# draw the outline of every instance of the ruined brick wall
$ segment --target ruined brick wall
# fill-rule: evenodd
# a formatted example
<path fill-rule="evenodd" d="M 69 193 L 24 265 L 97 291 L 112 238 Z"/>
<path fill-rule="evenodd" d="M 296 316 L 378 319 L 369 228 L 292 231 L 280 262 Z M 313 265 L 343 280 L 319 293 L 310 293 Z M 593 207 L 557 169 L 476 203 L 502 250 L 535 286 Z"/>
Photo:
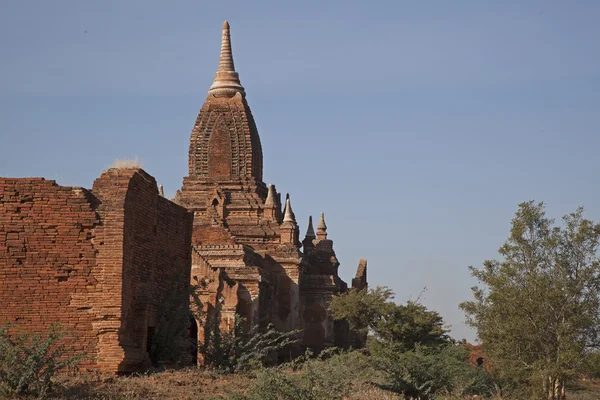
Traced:
<path fill-rule="evenodd" d="M 152 335 L 157 326 L 159 306 L 166 301 L 177 302 L 177 298 L 166 298 L 170 293 L 180 295 L 182 304 L 187 301 L 186 289 L 190 281 L 191 255 L 192 214 L 185 209 L 160 196 L 154 178 L 140 169 L 110 169 L 94 182 L 92 191 L 100 201 L 98 212 L 105 223 L 103 229 L 107 238 L 99 255 L 100 259 L 109 261 L 113 256 L 118 272 L 122 273 L 118 286 L 120 302 L 119 315 L 120 325 L 118 331 L 113 331 L 114 338 L 110 342 L 119 346 L 104 356 L 123 359 L 118 370 L 127 371 L 146 366 L 149 362 L 147 352 Z M 98 303 L 110 301 L 107 296 Z"/>
<path fill-rule="evenodd" d="M 0 323 L 7 321 L 32 331 L 45 332 L 51 324 L 57 322 L 78 338 L 71 346 L 72 351 L 92 355 L 92 349 L 98 346 L 98 334 L 93 328 L 95 316 L 89 313 L 89 303 L 83 300 L 91 297 L 98 286 L 96 256 L 96 251 L 92 242 L 94 228 L 100 222 L 92 208 L 90 193 L 82 188 L 58 186 L 55 182 L 38 178 L 28 178 L 16 179 L 0 178 Z"/>
<path fill-rule="evenodd" d="M 92 192 L 80 188 L 62 187 L 41 178 L 8 179 L 0 177 L 0 303 L 0 323 L 7 320 L 29 330 L 43 332 L 54 322 L 58 322 L 75 336 L 70 345 L 71 352 L 85 352 L 88 356 L 87 365 L 109 371 L 130 371 L 148 365 L 148 338 L 156 327 L 159 306 L 176 282 L 181 282 L 180 296 L 183 303 L 187 300 L 186 288 L 190 281 L 192 216 L 188 211 L 160 196 L 154 178 L 139 169 L 110 169 L 95 181 Z"/>

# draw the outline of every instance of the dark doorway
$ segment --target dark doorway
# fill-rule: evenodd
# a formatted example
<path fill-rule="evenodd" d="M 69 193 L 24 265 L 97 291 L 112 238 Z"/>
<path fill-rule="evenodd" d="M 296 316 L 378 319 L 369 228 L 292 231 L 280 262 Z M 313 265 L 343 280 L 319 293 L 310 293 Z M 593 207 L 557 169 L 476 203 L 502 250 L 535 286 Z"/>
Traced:
<path fill-rule="evenodd" d="M 193 315 L 190 318 L 189 336 L 191 345 L 191 350 L 192 361 L 193 365 L 197 365 L 198 361 L 198 327 L 197 322 Z"/>

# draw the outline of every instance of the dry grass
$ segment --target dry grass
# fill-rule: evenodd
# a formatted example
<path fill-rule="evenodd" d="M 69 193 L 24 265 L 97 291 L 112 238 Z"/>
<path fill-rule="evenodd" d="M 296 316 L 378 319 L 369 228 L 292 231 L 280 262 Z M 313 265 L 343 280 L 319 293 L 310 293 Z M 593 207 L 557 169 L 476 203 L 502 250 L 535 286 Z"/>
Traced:
<path fill-rule="evenodd" d="M 144 168 L 144 165 L 140 163 L 137 156 L 133 159 L 128 159 L 126 158 L 121 160 L 119 159 L 115 159 L 113 163 L 109 166 L 109 169 L 115 168 L 118 169 L 140 168 Z"/>
<path fill-rule="evenodd" d="M 51 399 L 112 400 L 155 399 L 176 400 L 203 400 L 229 399 L 232 392 L 245 393 L 253 386 L 256 380 L 253 376 L 225 374 L 194 368 L 180 369 L 118 377 L 110 374 L 92 373 L 82 373 L 74 375 L 62 375 L 57 378 Z M 369 382 L 357 382 L 349 400 L 402 400 L 401 396 L 381 389 Z M 568 390 L 568 399 L 573 400 L 600 400 L 600 382 L 580 382 Z M 458 400 L 452 397 L 443 397 L 439 400 Z M 493 400 L 508 400 L 496 396 Z M 0 400 L 8 399 L 0 396 Z"/>
<path fill-rule="evenodd" d="M 197 400 L 228 399 L 231 392 L 245 393 L 253 386 L 256 378 L 239 374 L 224 374 L 193 368 L 186 369 L 166 371 L 119 377 L 114 375 L 95 373 L 84 373 L 68 376 L 59 376 L 56 382 L 51 399 L 112 400 L 152 399 L 179 400 Z M 368 383 L 359 383 L 349 399 L 354 400 L 401 400 L 398 395 L 384 391 Z"/>

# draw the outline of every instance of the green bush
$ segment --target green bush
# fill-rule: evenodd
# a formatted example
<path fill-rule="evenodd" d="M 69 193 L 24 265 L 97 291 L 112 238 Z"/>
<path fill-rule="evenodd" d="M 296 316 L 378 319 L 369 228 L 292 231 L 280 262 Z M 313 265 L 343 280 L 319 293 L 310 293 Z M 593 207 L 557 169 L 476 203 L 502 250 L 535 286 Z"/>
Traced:
<path fill-rule="evenodd" d="M 233 330 L 225 332 L 220 331 L 218 320 L 208 321 L 206 325 L 204 342 L 199 348 L 206 365 L 216 369 L 231 372 L 241 372 L 272 364 L 277 360 L 278 354 L 299 342 L 299 331 L 282 332 L 278 331 L 270 323 L 264 332 L 256 326 L 248 332 L 244 332 L 242 325 L 243 319 L 236 314 Z"/>
<path fill-rule="evenodd" d="M 0 326 L 0 392 L 6 395 L 20 395 L 25 394 L 36 395 L 40 398 L 44 398 L 51 388 L 53 376 L 60 370 L 69 367 L 74 367 L 82 360 L 83 356 L 66 356 L 64 343 L 65 331 L 57 324 L 53 324 L 45 335 L 23 331 L 17 331 L 14 335 L 9 334 L 9 329 L 18 330 L 14 327 L 9 325 Z"/>
<path fill-rule="evenodd" d="M 258 376 L 256 384 L 247 395 L 238 394 L 233 397 L 242 400 L 340 400 L 351 394 L 354 384 L 359 381 L 367 379 L 370 370 L 368 357 L 357 351 L 336 354 L 324 360 L 317 358 L 305 361 L 301 370 L 293 374 L 284 367 L 264 369 Z"/>
<path fill-rule="evenodd" d="M 384 348 L 380 348 L 374 358 L 378 368 L 385 372 L 387 378 L 385 387 L 395 392 L 400 393 L 408 397 L 426 400 L 431 399 L 438 395 L 454 395 L 458 397 L 477 394 L 482 395 L 489 394 L 491 387 L 491 380 L 489 374 L 483 368 L 470 365 L 467 361 L 468 351 L 460 346 L 454 345 L 432 348 L 417 345 L 414 350 L 403 352 L 397 351 L 393 345 L 389 345 Z"/>

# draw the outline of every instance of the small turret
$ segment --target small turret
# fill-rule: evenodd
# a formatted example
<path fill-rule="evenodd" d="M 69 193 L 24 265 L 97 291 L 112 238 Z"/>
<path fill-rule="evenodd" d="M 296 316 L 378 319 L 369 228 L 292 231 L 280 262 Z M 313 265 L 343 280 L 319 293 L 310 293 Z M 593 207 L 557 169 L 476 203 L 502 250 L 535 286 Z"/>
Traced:
<path fill-rule="evenodd" d="M 160 185 L 159 186 L 159 194 L 160 196 L 165 197 L 164 194 L 164 189 L 162 184 Z"/>
<path fill-rule="evenodd" d="M 292 210 L 291 205 L 289 194 L 287 196 L 285 210 L 283 222 L 290 222 L 296 225 L 296 221 L 295 216 Z"/>
<path fill-rule="evenodd" d="M 285 216 L 287 213 L 287 208 L 290 198 L 290 197 L 289 193 L 286 193 L 286 200 L 284 206 L 284 208 L 282 214 L 284 216 L 284 220 L 282 221 L 285 221 Z M 296 221 L 295 216 L 295 215 L 292 210 L 290 210 L 292 218 Z"/>
<path fill-rule="evenodd" d="M 280 219 L 279 213 L 280 207 L 276 191 L 275 185 L 269 183 L 267 197 L 265 201 L 265 209 L 264 213 L 265 217 L 271 220 L 276 221 Z"/>
<path fill-rule="evenodd" d="M 322 212 L 320 216 L 320 220 L 317 227 L 317 235 L 316 235 L 318 240 L 326 240 L 327 238 L 327 227 L 325 223 L 324 217 L 324 213 Z"/>
<path fill-rule="evenodd" d="M 266 206 L 271 207 L 276 206 L 277 202 L 276 195 L 275 185 L 271 184 L 269 184 L 268 189 L 267 200 L 266 198 L 265 204 Z"/>
<path fill-rule="evenodd" d="M 300 246 L 299 239 L 299 235 L 298 226 L 296 222 L 295 216 L 292 210 L 290 198 L 288 193 L 286 201 L 284 216 L 282 224 L 280 225 L 281 239 L 281 243 L 291 243 L 299 247 Z"/>

